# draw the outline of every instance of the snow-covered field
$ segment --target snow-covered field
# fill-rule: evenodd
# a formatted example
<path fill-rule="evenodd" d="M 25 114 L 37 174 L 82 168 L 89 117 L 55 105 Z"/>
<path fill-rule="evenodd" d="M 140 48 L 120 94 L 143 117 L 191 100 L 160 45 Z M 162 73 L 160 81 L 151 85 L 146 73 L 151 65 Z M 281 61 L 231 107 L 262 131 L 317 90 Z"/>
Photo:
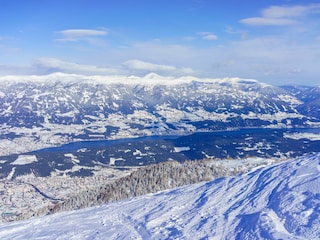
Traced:
<path fill-rule="evenodd" d="M 288 134 L 290 133 L 288 133 L 284 134 L 285 139 L 286 138 L 297 139 L 305 139 L 316 140 L 320 140 L 320 134 L 314 133 L 294 133 Z"/>
<path fill-rule="evenodd" d="M 38 161 L 35 155 L 19 155 L 15 161 L 10 164 L 15 165 L 22 165 L 29 164 L 33 162 L 37 162 Z"/>
<path fill-rule="evenodd" d="M 0 239 L 120 239 L 276 239 L 319 239 L 320 235 L 320 154 L 316 154 L 257 169 L 241 176 L 229 177 L 161 192 L 107 205 L 69 212 L 61 213 L 31 220 L 0 225 Z"/>

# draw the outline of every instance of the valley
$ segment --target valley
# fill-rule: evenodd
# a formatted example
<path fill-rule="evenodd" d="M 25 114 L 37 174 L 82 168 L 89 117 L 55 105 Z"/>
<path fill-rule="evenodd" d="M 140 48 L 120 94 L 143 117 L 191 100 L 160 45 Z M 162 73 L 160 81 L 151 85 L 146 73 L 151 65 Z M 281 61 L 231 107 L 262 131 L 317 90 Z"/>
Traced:
<path fill-rule="evenodd" d="M 202 162 L 200 159 L 207 159 L 211 165 L 228 169 L 222 176 L 231 174 L 235 171 L 240 172 L 246 172 L 253 168 L 283 161 L 289 158 L 307 155 L 320 151 L 320 129 L 243 129 L 231 131 L 209 132 L 196 133 L 186 136 L 160 136 L 115 140 L 76 142 L 56 147 L 39 150 L 22 154 L 16 154 L 1 157 L 1 172 L 3 177 L 0 183 L 0 196 L 3 203 L 1 210 L 2 222 L 10 221 L 44 215 L 58 204 L 83 193 L 87 191 L 94 191 L 101 186 L 110 183 L 116 183 L 125 177 L 129 176 L 142 167 L 163 162 L 183 162 L 190 160 Z M 43 194 L 39 193 L 33 186 L 37 187 Z M 213 175 L 207 179 L 212 179 Z"/>
<path fill-rule="evenodd" d="M 319 118 L 316 108 L 304 108 L 304 102 L 291 93 L 280 88 L 253 80 L 235 78 L 217 79 L 203 79 L 191 77 L 184 77 L 176 79 L 150 74 L 144 77 L 94 77 L 87 79 L 83 76 L 54 73 L 37 79 L 3 80 L 0 84 L 0 156 L 21 153 L 78 141 L 93 140 L 106 140 L 165 135 L 187 135 L 197 132 L 206 132 L 253 127 L 283 128 L 302 127 L 319 127 Z M 297 109 L 304 109 L 303 114 Z"/>
<path fill-rule="evenodd" d="M 104 77 L 84 79 L 80 76 L 70 76 L 60 73 L 48 75 L 42 80 L 4 81 L 0 83 L 0 198 L 4 204 L 0 210 L 3 222 L 44 215 L 73 198 L 88 193 L 95 195 L 98 188 L 110 184 L 117 184 L 120 188 L 125 180 L 147 167 L 163 163 L 182 165 L 190 160 L 201 166 L 203 159 L 211 166 L 224 169 L 222 176 L 248 171 L 253 168 L 320 151 L 320 123 L 317 108 L 302 107 L 316 99 L 316 90 L 272 86 L 255 80 L 234 78 L 218 79 L 203 79 L 186 77 L 174 79 L 153 74 L 142 77 Z M 195 181 L 211 180 L 215 176 L 197 177 L 203 170 L 196 170 Z M 302 91 L 315 93 L 315 98 L 310 97 L 306 100 Z M 173 187 L 166 185 L 158 190 Z"/>
<path fill-rule="evenodd" d="M 58 147 L 46 148 L 21 154 L 14 154 L 0 157 L 1 177 L 9 180 L 14 179 L 19 176 L 33 174 L 39 177 L 58 176 L 81 177 L 92 176 L 102 168 L 123 169 L 130 167 L 139 167 L 171 160 L 179 161 L 207 159 L 243 159 L 255 157 L 262 158 L 274 158 L 283 159 L 293 157 L 301 156 L 306 154 L 320 151 L 320 129 L 316 128 L 310 129 L 281 129 L 259 128 L 247 128 L 249 129 L 209 132 L 200 132 L 182 136 L 154 136 L 135 138 L 128 138 L 115 140 L 83 141 L 69 143 Z"/>
<path fill-rule="evenodd" d="M 1 1 L 0 17 L 0 240 L 188 240 L 272 240 L 276 239 L 305 240 L 320 240 L 320 45 L 320 2 L 315 0 L 251 1 L 210 1 L 206 0 L 134 1 L 71 0 L 39 1 Z"/>

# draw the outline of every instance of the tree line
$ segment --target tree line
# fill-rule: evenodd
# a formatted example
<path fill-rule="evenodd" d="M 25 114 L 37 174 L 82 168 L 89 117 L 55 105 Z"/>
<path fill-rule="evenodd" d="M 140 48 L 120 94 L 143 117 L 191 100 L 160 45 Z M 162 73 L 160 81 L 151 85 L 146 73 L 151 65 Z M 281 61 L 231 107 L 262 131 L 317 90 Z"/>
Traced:
<path fill-rule="evenodd" d="M 54 205 L 40 209 L 32 214 L 34 216 L 39 216 L 63 211 L 74 210 L 103 204 L 143 195 L 177 187 L 212 180 L 216 178 L 237 174 L 243 172 L 243 168 L 232 168 L 232 169 L 224 167 L 220 164 L 215 163 L 215 161 L 211 159 L 203 159 L 205 160 L 179 162 L 175 161 L 168 161 L 150 165 L 138 169 L 127 176 L 121 178 L 110 183 L 102 184 L 92 189 L 84 191 L 61 201 L 57 201 Z M 32 217 L 27 214 L 22 214 L 18 220 L 24 219 Z"/>

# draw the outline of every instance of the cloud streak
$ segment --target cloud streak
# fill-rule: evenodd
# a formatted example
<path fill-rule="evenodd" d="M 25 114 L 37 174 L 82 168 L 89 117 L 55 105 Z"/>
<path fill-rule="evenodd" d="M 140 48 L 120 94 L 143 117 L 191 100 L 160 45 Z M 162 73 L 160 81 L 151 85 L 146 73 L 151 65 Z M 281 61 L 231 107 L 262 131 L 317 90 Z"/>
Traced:
<path fill-rule="evenodd" d="M 314 13 L 319 13 L 320 9 L 320 4 L 311 4 L 304 6 L 300 5 L 296 6 L 272 6 L 263 10 L 262 13 L 263 16 L 271 18 L 276 18 L 293 17 L 297 17 Z"/>
<path fill-rule="evenodd" d="M 262 10 L 261 16 L 242 19 L 238 22 L 248 25 L 255 26 L 284 26 L 295 25 L 299 23 L 299 18 L 308 15 L 316 13 L 320 13 L 320 4 L 309 4 L 311 5 L 281 6 L 272 6 Z"/>
<path fill-rule="evenodd" d="M 216 34 L 209 32 L 198 32 L 197 34 L 202 36 L 202 39 L 205 40 L 213 41 L 218 40 L 218 36 Z"/>
<path fill-rule="evenodd" d="M 83 29 L 66 29 L 68 30 L 64 30 L 57 32 L 60 33 L 64 38 L 69 39 L 73 39 L 89 37 L 104 36 L 108 34 L 108 32 L 104 30 Z"/>
<path fill-rule="evenodd" d="M 56 41 L 63 42 L 74 42 L 83 41 L 92 42 L 92 39 L 94 39 L 108 35 L 108 32 L 105 30 L 84 29 L 67 29 L 65 30 L 60 31 L 56 32 L 61 36 L 59 38 L 55 39 Z"/>
<path fill-rule="evenodd" d="M 178 68 L 174 66 L 168 65 L 156 64 L 139 60 L 133 59 L 135 60 L 129 60 L 124 62 L 122 65 L 126 68 L 130 70 L 145 72 L 145 73 L 150 72 L 164 73 L 179 74 L 190 74 L 194 72 L 191 68 Z"/>
<path fill-rule="evenodd" d="M 41 58 L 39 59 L 33 63 L 32 67 L 33 71 L 37 74 L 47 74 L 57 72 L 68 73 L 72 73 L 88 75 L 104 75 L 117 74 L 118 70 L 117 69 L 102 67 L 95 66 L 93 65 L 89 65 L 79 64 L 58 59 L 54 58 Z"/>
<path fill-rule="evenodd" d="M 297 21 L 289 19 L 281 18 L 277 18 L 259 17 L 255 17 L 253 18 L 248 18 L 240 20 L 240 23 L 253 26 L 283 26 L 294 25 L 298 23 Z"/>

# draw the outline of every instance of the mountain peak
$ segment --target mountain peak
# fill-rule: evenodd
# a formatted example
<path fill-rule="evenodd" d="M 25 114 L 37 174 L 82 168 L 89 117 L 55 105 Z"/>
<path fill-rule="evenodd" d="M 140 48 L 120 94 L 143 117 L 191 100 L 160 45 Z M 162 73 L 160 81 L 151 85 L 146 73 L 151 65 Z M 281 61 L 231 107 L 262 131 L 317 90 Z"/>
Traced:
<path fill-rule="evenodd" d="M 157 79 L 166 78 L 156 73 L 152 72 L 150 73 L 149 73 L 144 76 L 144 78 L 151 79 Z"/>

